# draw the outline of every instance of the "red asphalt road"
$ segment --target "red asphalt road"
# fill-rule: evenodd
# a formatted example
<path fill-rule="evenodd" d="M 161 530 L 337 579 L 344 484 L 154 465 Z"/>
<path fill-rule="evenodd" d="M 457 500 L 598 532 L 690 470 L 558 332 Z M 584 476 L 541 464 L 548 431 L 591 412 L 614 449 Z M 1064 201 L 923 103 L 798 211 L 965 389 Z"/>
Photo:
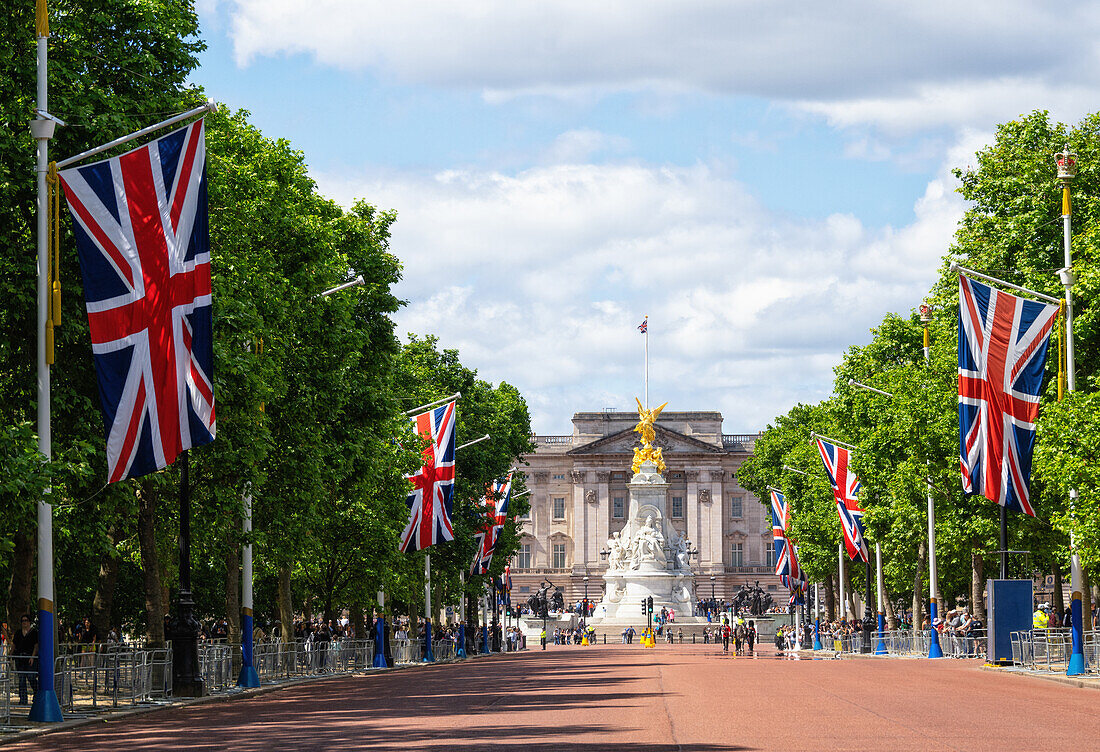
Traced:
<path fill-rule="evenodd" d="M 859 660 L 787 660 L 724 657 L 714 646 L 611 646 L 561 647 L 384 673 L 344 677 L 300 685 L 258 696 L 156 712 L 44 736 L 10 749 L 94 751 L 140 750 L 295 751 L 386 750 L 629 750 L 641 752 L 748 750 L 1032 750 L 1092 748 L 1100 734 L 1099 694 L 1092 690 L 980 670 L 975 661 Z"/>

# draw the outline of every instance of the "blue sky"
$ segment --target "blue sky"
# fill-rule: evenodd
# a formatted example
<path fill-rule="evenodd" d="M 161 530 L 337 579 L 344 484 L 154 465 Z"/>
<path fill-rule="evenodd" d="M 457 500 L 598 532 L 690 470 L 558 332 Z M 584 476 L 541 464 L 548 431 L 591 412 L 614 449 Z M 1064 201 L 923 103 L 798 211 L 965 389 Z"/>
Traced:
<path fill-rule="evenodd" d="M 1078 119 L 1097 94 L 1094 34 L 1100 15 L 1083 3 L 1060 8 L 1028 2 L 946 3 L 839 2 L 822 8 L 751 0 L 520 3 L 497 0 L 380 2 L 360 0 L 198 0 L 207 51 L 193 80 L 232 108 L 245 108 L 267 136 L 287 138 L 303 152 L 322 191 L 345 204 L 359 197 L 399 213 L 391 248 L 405 263 L 399 330 L 436 334 L 487 380 L 508 380 L 525 392 L 539 433 L 568 433 L 572 411 L 629 406 L 641 389 L 641 338 L 633 329 L 645 314 L 651 315 L 651 393 L 674 409 L 720 409 L 728 432 L 755 431 L 799 401 L 819 400 L 830 392 L 832 368 L 848 344 L 861 343 L 887 312 L 913 309 L 930 284 L 964 205 L 955 193 L 950 168 L 965 165 L 1001 121 L 1039 107 L 1062 119 Z"/>

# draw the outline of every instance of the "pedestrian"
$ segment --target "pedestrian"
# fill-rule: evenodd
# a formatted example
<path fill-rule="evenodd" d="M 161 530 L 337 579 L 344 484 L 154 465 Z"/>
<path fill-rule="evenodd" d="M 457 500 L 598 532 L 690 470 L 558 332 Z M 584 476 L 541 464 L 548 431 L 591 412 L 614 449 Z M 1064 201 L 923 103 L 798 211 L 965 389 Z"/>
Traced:
<path fill-rule="evenodd" d="M 783 626 L 776 629 L 775 642 L 775 646 L 779 655 L 783 655 L 785 651 L 786 641 L 783 630 Z"/>
<path fill-rule="evenodd" d="M 757 638 L 757 633 L 753 620 L 749 620 L 746 632 L 747 653 L 751 655 L 754 654 L 754 645 Z"/>
<path fill-rule="evenodd" d="M 37 692 L 37 668 L 39 643 L 38 638 L 38 630 L 32 623 L 32 618 L 30 614 L 26 614 L 21 617 L 19 629 L 15 632 L 12 642 L 12 652 L 19 677 L 19 685 L 18 689 L 20 705 L 28 705 L 27 685 L 30 684 L 32 694 Z"/>
<path fill-rule="evenodd" d="M 730 644 L 731 629 L 727 621 L 723 621 L 721 629 L 723 645 L 723 652 L 728 654 L 729 642 Z"/>
<path fill-rule="evenodd" d="M 547 639 L 547 635 L 545 627 L 543 627 L 540 634 L 540 638 L 541 646 L 542 650 L 546 650 Z"/>

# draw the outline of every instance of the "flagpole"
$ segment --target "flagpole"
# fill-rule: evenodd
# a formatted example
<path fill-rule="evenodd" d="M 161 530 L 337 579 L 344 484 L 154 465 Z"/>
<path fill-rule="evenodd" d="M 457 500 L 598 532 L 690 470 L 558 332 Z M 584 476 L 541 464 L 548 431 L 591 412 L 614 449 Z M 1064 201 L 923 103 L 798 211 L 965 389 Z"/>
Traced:
<path fill-rule="evenodd" d="M 645 393 L 645 406 L 648 411 L 649 407 L 648 391 L 649 381 L 649 358 L 648 335 L 648 315 L 645 316 L 646 328 L 644 345 L 645 343 L 645 383 L 644 387 Z"/>
<path fill-rule="evenodd" d="M 37 204 L 37 425 L 40 452 L 48 463 L 52 457 L 50 369 L 47 359 L 47 350 L 52 348 L 52 339 L 47 343 L 47 327 L 52 331 L 48 313 L 50 292 L 47 283 L 49 264 L 48 232 L 49 228 L 47 181 L 49 143 L 57 121 L 48 117 L 48 41 L 49 33 L 46 0 L 36 0 L 36 52 L 37 118 L 29 124 L 37 146 L 36 174 Z M 28 716 L 29 721 L 57 723 L 64 720 L 54 686 L 54 666 L 56 635 L 52 539 L 52 506 L 49 500 L 52 488 L 46 487 L 41 498 L 37 499 L 37 532 L 38 544 L 37 567 L 38 589 L 38 684 Z"/>
<path fill-rule="evenodd" d="M 875 654 L 883 655 L 888 653 L 885 642 L 885 611 L 884 607 L 885 595 L 884 578 L 882 566 L 882 557 L 880 544 L 877 541 L 875 545 L 876 564 L 877 574 L 876 572 L 877 597 L 878 601 L 877 616 L 879 637 L 875 652 Z"/>
<path fill-rule="evenodd" d="M 426 662 L 434 662 L 434 654 L 432 650 L 432 610 L 430 576 L 430 553 L 426 551 L 425 556 L 424 572 L 425 578 L 425 616 L 426 620 L 425 629 L 425 649 L 423 659 Z"/>
<path fill-rule="evenodd" d="M 847 611 L 846 596 L 844 582 L 845 561 L 844 542 L 838 543 L 838 574 L 840 598 L 839 620 L 844 621 L 847 617 Z"/>
<path fill-rule="evenodd" d="M 1073 299 L 1072 288 L 1075 281 L 1075 274 L 1072 268 L 1071 241 L 1072 229 L 1072 210 L 1070 184 L 1077 172 L 1076 155 L 1071 152 L 1067 143 L 1062 153 L 1055 155 L 1058 177 L 1062 184 L 1062 203 L 1064 268 L 1059 271 L 1060 280 L 1064 286 L 1065 318 L 1066 385 L 1069 393 L 1075 392 L 1075 354 L 1073 328 Z M 1084 674 L 1085 666 L 1083 651 L 1083 571 L 1077 550 L 1075 533 L 1071 531 L 1070 539 L 1071 555 L 1071 653 L 1066 672 L 1069 677 Z M 1076 488 L 1069 491 L 1071 514 L 1075 514 L 1075 507 L 1078 494 Z"/>
<path fill-rule="evenodd" d="M 928 536 L 929 613 L 930 625 L 929 658 L 942 658 L 943 654 L 938 635 L 934 622 L 937 617 L 938 578 L 936 554 L 935 513 L 931 482 L 931 459 L 926 459 L 926 467 L 929 472 L 929 481 L 926 485 Z M 930 344 L 928 327 L 932 320 L 932 310 L 926 303 L 920 307 L 920 316 L 923 327 L 923 351 L 926 367 L 930 369 Z M 916 622 L 918 615 L 913 613 L 914 631 L 918 629 Z"/>
<path fill-rule="evenodd" d="M 253 610 L 253 568 L 251 536 L 252 526 L 252 501 L 251 482 L 247 482 L 242 499 L 244 511 L 243 528 L 245 540 L 242 546 L 242 578 L 241 625 L 242 666 L 237 682 L 238 687 L 255 688 L 261 685 L 255 668 L 253 657 L 254 653 L 253 632 L 254 615 Z"/>
<path fill-rule="evenodd" d="M 146 136 L 194 116 L 217 111 L 219 105 L 211 98 L 205 104 L 174 116 L 168 119 L 116 139 L 73 156 L 57 162 L 57 168 L 61 169 L 129 142 Z"/>

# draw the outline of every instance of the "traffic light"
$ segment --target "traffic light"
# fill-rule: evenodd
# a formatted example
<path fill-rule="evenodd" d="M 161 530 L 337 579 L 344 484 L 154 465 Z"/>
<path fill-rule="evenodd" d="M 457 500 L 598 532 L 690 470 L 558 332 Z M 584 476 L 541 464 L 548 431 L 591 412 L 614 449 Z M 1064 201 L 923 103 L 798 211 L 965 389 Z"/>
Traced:
<path fill-rule="evenodd" d="M 644 616 L 648 614 L 648 606 L 647 602 L 644 598 L 641 603 L 641 607 L 642 615 Z"/>
<path fill-rule="evenodd" d="M 654 611 L 653 597 L 651 596 L 647 598 L 647 603 L 648 613 L 652 614 Z"/>

